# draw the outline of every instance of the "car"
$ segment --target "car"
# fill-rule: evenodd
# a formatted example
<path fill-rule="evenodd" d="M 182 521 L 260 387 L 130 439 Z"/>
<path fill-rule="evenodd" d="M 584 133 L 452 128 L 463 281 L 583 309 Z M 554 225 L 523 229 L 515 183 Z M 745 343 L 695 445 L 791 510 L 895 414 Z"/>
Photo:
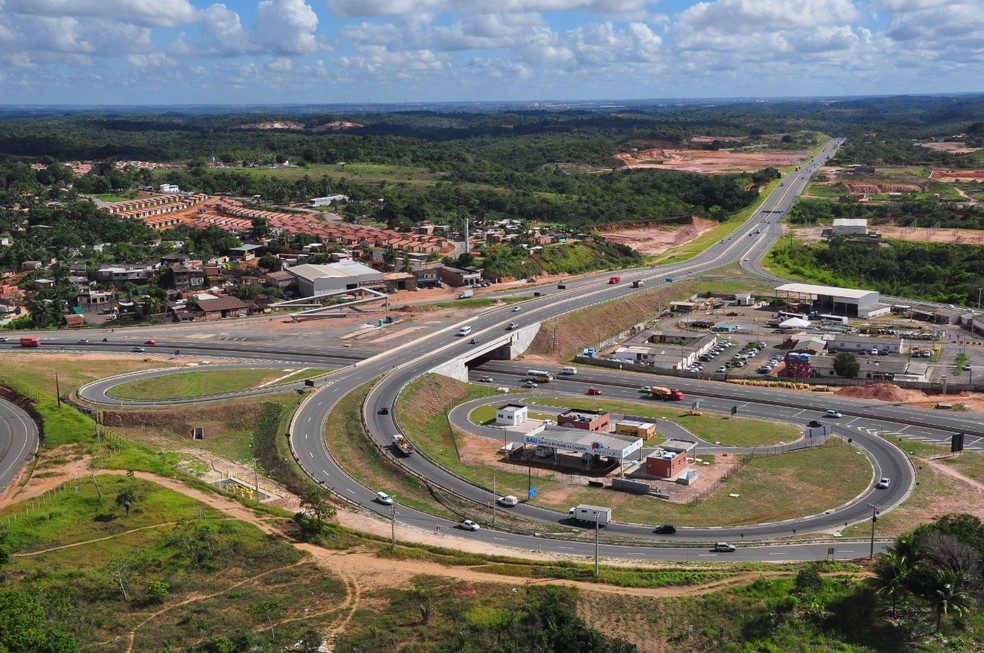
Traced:
<path fill-rule="evenodd" d="M 387 415 L 389 414 L 389 410 L 387 407 L 383 407 L 378 409 L 377 414 L 380 415 Z"/>
<path fill-rule="evenodd" d="M 925 358 L 929 358 L 932 356 L 932 352 L 928 350 L 924 350 L 922 353 L 922 357 Z"/>
<path fill-rule="evenodd" d="M 887 489 L 890 485 L 891 481 L 890 477 L 883 477 L 876 483 L 875 487 L 879 489 Z"/>
<path fill-rule="evenodd" d="M 717 369 L 717 373 L 726 373 L 727 371 L 727 367 L 726 365 L 722 365 Z"/>
<path fill-rule="evenodd" d="M 486 383 L 493 383 L 494 381 L 493 377 L 487 376 L 483 376 L 478 379 L 479 382 Z"/>
<path fill-rule="evenodd" d="M 4 343 L 8 342 L 9 339 L 6 337 L 0 337 L 0 342 Z"/>
<path fill-rule="evenodd" d="M 807 424 L 808 429 L 809 428 L 819 428 L 824 426 L 824 424 L 818 420 L 810 420 Z"/>
<path fill-rule="evenodd" d="M 556 424 L 555 420 L 551 419 L 546 419 L 544 420 L 543 421 L 544 425 L 552 426 Z"/>
<path fill-rule="evenodd" d="M 711 550 L 715 552 L 735 552 L 736 548 L 735 545 L 725 542 L 717 542 Z"/>
<path fill-rule="evenodd" d="M 375 500 L 380 503 L 384 505 L 393 505 L 394 501 L 393 497 L 384 492 L 380 491 L 376 493 Z"/>
<path fill-rule="evenodd" d="M 474 345 L 478 343 L 480 341 L 476 338 L 472 338 L 469 342 L 469 344 Z"/>
<path fill-rule="evenodd" d="M 480 526 L 475 522 L 469 519 L 464 519 L 459 525 L 460 528 L 465 530 L 472 531 L 476 531 L 480 530 Z"/>
<path fill-rule="evenodd" d="M 520 312 L 521 308 L 520 306 L 517 306 L 512 309 L 512 312 Z"/>
<path fill-rule="evenodd" d="M 524 382 L 523 381 L 522 386 L 528 388 L 537 388 L 538 384 L 534 381 L 530 380 L 528 380 Z"/>
<path fill-rule="evenodd" d="M 639 388 L 639 392 L 650 392 L 652 387 L 648 385 L 644 385 Z"/>
<path fill-rule="evenodd" d="M 842 413 L 838 411 L 832 409 L 828 409 L 825 413 L 825 417 L 830 418 L 842 418 Z"/>
<path fill-rule="evenodd" d="M 971 363 L 968 362 L 963 365 L 963 371 L 972 371 L 972 367 Z"/>
<path fill-rule="evenodd" d="M 601 389 L 592 386 L 587 389 L 587 394 L 590 395 L 602 395 L 602 393 Z"/>
<path fill-rule="evenodd" d="M 508 325 L 507 330 L 514 330 L 519 328 L 519 324 L 515 322 L 512 322 Z"/>
<path fill-rule="evenodd" d="M 145 345 L 153 346 L 157 344 L 155 340 L 151 339 L 144 342 Z"/>
<path fill-rule="evenodd" d="M 502 496 L 497 499 L 498 503 L 504 506 L 511 507 L 517 506 L 519 502 L 516 496 L 511 495 Z"/>
<path fill-rule="evenodd" d="M 90 342 L 89 341 L 89 340 L 84 338 L 79 340 L 78 339 L 78 343 L 82 344 Z"/>
<path fill-rule="evenodd" d="M 676 527 L 668 524 L 658 526 L 653 530 L 657 534 L 666 535 L 670 535 L 675 534 L 677 530 Z"/>
<path fill-rule="evenodd" d="M 134 347 L 130 350 L 133 352 L 144 352 L 146 351 L 144 347 Z"/>

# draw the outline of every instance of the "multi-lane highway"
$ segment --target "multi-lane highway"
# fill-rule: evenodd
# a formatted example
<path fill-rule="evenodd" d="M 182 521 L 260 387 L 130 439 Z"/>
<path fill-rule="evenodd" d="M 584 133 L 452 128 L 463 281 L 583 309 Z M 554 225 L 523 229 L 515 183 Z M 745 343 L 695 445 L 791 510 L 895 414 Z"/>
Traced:
<path fill-rule="evenodd" d="M 323 438 L 326 419 L 333 406 L 352 389 L 382 376 L 364 405 L 364 419 L 381 447 L 388 445 L 391 434 L 399 431 L 394 407 L 395 399 L 406 384 L 440 364 L 475 350 L 465 339 L 454 337 L 458 324 L 422 339 L 401 345 L 383 354 L 353 362 L 352 350 L 327 353 L 347 357 L 350 364 L 323 378 L 295 415 L 290 428 L 290 441 L 297 460 L 310 476 L 345 499 L 373 508 L 374 489 L 362 487 L 335 464 Z M 509 307 L 494 308 L 466 321 L 483 344 L 490 338 L 502 337 L 505 325 L 513 320 L 529 325 L 640 291 L 627 282 L 642 278 L 649 287 L 737 262 L 752 269 L 779 235 L 778 218 L 788 210 L 814 170 L 835 152 L 841 141 L 832 141 L 809 163 L 787 177 L 764 202 L 760 210 L 731 235 L 690 260 L 656 268 L 625 271 L 620 285 L 608 285 L 607 274 L 590 276 L 566 283 L 568 289 L 541 289 L 543 296 L 524 303 L 517 313 Z M 867 496 L 861 497 L 835 515 L 821 515 L 810 521 L 755 526 L 738 529 L 690 529 L 687 539 L 760 538 L 834 528 L 870 515 Z M 796 546 L 773 548 L 742 547 L 737 554 L 699 553 L 692 549 L 664 549 L 603 546 L 601 555 L 694 560 L 695 556 L 770 559 L 796 559 L 824 557 L 828 544 L 815 548 Z M 892 493 L 879 496 L 880 503 L 890 496 L 893 503 L 912 486 L 912 473 L 891 445 L 859 428 L 856 439 L 886 475 L 895 475 Z M 569 553 L 590 553 L 590 545 L 519 534 L 483 530 L 466 536 L 499 544 Z M 464 497 L 486 504 L 490 498 L 489 491 L 461 480 L 417 454 L 405 462 L 414 471 Z M 742 402 L 743 410 L 755 412 L 760 404 L 776 407 L 775 397 L 740 387 L 708 383 L 704 393 L 708 402 Z M 327 367 L 322 352 L 260 351 L 228 343 L 221 348 L 230 357 L 288 360 Z M 396 510 L 400 521 L 430 529 L 450 529 L 454 523 L 400 506 Z M 522 506 L 523 516 L 545 523 L 542 534 L 560 530 L 560 514 L 533 506 Z M 652 538 L 651 527 L 614 523 L 607 530 L 609 534 Z M 838 543 L 836 557 L 853 557 L 867 548 Z M 94 386 L 92 400 L 107 401 L 106 386 Z M 158 344 L 158 348 L 190 349 L 187 341 Z M 213 356 L 210 345 L 196 343 L 196 355 Z M 376 511 L 387 515 L 390 509 L 375 505 Z M 100 343 L 92 347 L 112 347 L 114 343 Z M 619 379 L 610 379 L 615 389 Z M 854 425 L 844 423 L 845 432 Z"/>

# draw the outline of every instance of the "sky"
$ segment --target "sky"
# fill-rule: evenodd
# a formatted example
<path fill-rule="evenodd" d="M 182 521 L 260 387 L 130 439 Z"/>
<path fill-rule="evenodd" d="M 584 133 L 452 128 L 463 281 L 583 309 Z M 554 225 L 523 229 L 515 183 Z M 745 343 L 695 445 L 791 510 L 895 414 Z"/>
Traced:
<path fill-rule="evenodd" d="M 0 104 L 233 104 L 303 104 L 504 101 L 583 101 L 587 100 L 875 95 L 984 92 L 984 0 L 343 0 L 0 0 Z"/>

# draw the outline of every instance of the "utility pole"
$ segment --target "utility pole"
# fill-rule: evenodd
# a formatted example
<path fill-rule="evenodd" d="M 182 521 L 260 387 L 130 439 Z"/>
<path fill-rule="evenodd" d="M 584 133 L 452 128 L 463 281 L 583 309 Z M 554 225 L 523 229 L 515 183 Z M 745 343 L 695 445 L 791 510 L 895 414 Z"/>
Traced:
<path fill-rule="evenodd" d="M 56 370 L 55 374 L 56 390 L 56 398 L 57 408 L 61 409 L 60 408 L 61 403 L 60 398 L 60 389 L 58 372 Z"/>
<path fill-rule="evenodd" d="M 594 512 L 596 518 L 595 531 L 595 563 L 594 574 L 596 578 L 599 574 L 599 511 Z"/>
<path fill-rule="evenodd" d="M 396 542 L 395 535 L 395 522 L 396 508 L 395 503 L 391 507 L 391 550 L 395 551 Z"/>
<path fill-rule="evenodd" d="M 252 459 L 253 464 L 254 480 L 254 499 L 256 503 L 259 503 L 258 475 L 257 468 L 257 457 Z"/>
<path fill-rule="evenodd" d="M 984 291 L 984 287 L 980 287 L 982 288 L 978 288 L 978 296 L 977 309 L 981 311 L 981 301 L 982 291 Z"/>
<path fill-rule="evenodd" d="M 877 506 L 873 504 L 868 504 L 872 506 L 871 527 L 871 533 L 870 544 L 869 559 L 873 559 L 874 553 L 875 529 L 877 518 L 878 513 Z"/>
<path fill-rule="evenodd" d="M 496 498 L 497 494 L 496 489 L 496 479 L 493 474 L 492 481 L 493 479 L 492 502 L 492 525 L 494 526 L 496 522 Z"/>

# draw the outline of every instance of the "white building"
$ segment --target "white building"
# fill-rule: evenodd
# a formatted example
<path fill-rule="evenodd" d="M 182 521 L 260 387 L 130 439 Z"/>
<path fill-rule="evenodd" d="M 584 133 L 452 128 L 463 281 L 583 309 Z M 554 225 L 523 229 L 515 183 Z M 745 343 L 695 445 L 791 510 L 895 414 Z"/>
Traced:
<path fill-rule="evenodd" d="M 856 219 L 841 218 L 834 219 L 831 232 L 832 236 L 847 236 L 856 235 L 865 236 L 868 231 L 867 219 Z"/>
<path fill-rule="evenodd" d="M 178 185 L 168 184 L 160 184 L 159 189 L 159 193 L 170 194 L 180 193 L 180 189 Z"/>
<path fill-rule="evenodd" d="M 528 417 L 528 406 L 521 404 L 506 404 L 497 408 L 496 413 L 496 425 L 501 426 L 517 426 L 527 421 Z"/>
<path fill-rule="evenodd" d="M 313 208 L 329 206 L 336 203 L 343 204 L 347 203 L 349 199 L 348 196 L 340 194 L 335 194 L 322 197 L 313 198 L 310 202 L 308 207 Z"/>
<path fill-rule="evenodd" d="M 353 290 L 362 287 L 380 287 L 384 285 L 384 277 L 383 273 L 357 262 L 340 262 L 326 265 L 315 265 L 307 264 L 286 268 L 286 271 L 295 277 L 300 295 L 304 297 L 312 297 L 338 291 Z"/>

